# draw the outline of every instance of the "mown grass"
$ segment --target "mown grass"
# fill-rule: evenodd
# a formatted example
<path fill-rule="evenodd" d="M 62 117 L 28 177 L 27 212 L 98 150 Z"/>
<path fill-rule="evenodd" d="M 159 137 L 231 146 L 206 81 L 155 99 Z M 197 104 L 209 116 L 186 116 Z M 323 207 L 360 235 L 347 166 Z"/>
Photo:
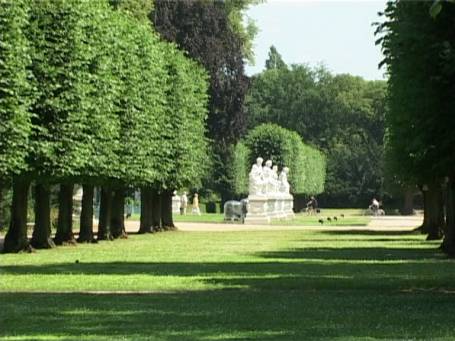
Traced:
<path fill-rule="evenodd" d="M 321 225 L 319 220 L 323 219 L 323 225 L 336 226 L 366 226 L 370 221 L 372 217 L 363 215 L 363 210 L 357 209 L 323 209 L 318 215 L 309 215 L 305 213 L 300 213 L 296 214 L 296 218 L 292 220 L 277 220 L 272 222 L 273 225 L 290 225 L 313 226 Z M 199 215 L 189 213 L 185 215 L 175 214 L 173 217 L 175 222 L 189 222 L 212 223 L 224 223 L 224 215 L 219 213 L 203 213 Z M 139 220 L 140 218 L 139 214 L 135 214 L 129 219 L 134 220 Z M 330 217 L 331 221 L 326 219 Z"/>
<path fill-rule="evenodd" d="M 319 232 L 287 231 L 214 232 L 176 232 L 132 236 L 126 240 L 40 251 L 32 254 L 0 255 L 0 338 L 6 340 L 326 340 L 391 340 L 453 340 L 455 336 L 455 261 L 446 258 L 438 251 L 436 242 L 425 242 L 423 236 L 401 232 L 339 231 L 330 230 Z"/>

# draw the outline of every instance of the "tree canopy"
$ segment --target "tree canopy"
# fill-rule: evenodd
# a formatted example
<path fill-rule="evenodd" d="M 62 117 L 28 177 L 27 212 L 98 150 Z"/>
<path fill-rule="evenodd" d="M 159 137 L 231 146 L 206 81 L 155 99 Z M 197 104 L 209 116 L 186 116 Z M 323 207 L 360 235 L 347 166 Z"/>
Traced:
<path fill-rule="evenodd" d="M 261 123 L 272 122 L 285 128 L 295 130 L 307 144 L 322 150 L 327 157 L 327 179 L 324 193 L 321 199 L 327 205 L 333 206 L 350 205 L 364 206 L 375 195 L 382 194 L 383 166 L 383 147 L 386 83 L 381 81 L 368 81 L 349 75 L 333 75 L 323 67 L 311 68 L 305 65 L 292 65 L 288 68 L 271 68 L 253 77 L 246 102 L 248 118 L 248 128 L 252 129 Z"/>
<path fill-rule="evenodd" d="M 234 158 L 232 173 L 235 173 L 235 178 L 234 187 L 238 194 L 248 194 L 248 174 L 250 167 L 255 161 L 256 157 L 261 157 L 265 160 L 270 160 L 281 169 L 288 166 L 290 170 L 289 181 L 291 185 L 291 191 L 295 194 L 318 194 L 323 192 L 324 188 L 326 165 L 325 156 L 318 150 L 304 144 L 301 138 L 296 132 L 285 129 L 275 124 L 262 124 L 250 131 L 235 147 Z"/>
<path fill-rule="evenodd" d="M 388 103 L 390 110 L 386 116 L 386 145 L 388 168 L 399 183 L 420 185 L 425 194 L 425 220 L 422 229 L 429 234 L 429 239 L 439 239 L 442 231 L 446 231 L 446 238 L 443 245 L 443 249 L 455 255 L 455 215 L 453 195 L 455 189 L 454 182 L 455 167 L 453 161 L 455 154 L 455 139 L 451 129 L 455 124 L 453 112 L 454 99 L 453 97 L 455 73 L 455 36 L 452 28 L 455 21 L 455 4 L 451 2 L 438 2 L 436 12 L 432 2 L 400 2 L 389 2 L 384 13 L 386 21 L 378 26 L 377 32 L 385 57 L 383 62 L 386 66 L 389 77 L 388 86 L 389 90 Z M 443 187 L 447 192 L 444 204 L 442 192 Z"/>
<path fill-rule="evenodd" d="M 29 49 L 29 43 L 25 35 L 25 30 L 28 25 L 29 15 L 25 0 L 14 1 L 6 0 L 0 0 L 0 7 L 0 133 L 0 183 L 13 175 L 25 170 L 26 166 L 25 159 L 29 151 L 28 145 L 31 126 L 31 115 L 29 109 L 32 97 L 31 75 L 28 70 L 30 62 Z"/>
<path fill-rule="evenodd" d="M 265 63 L 265 67 L 267 70 L 274 69 L 287 68 L 287 64 L 283 61 L 282 57 L 275 47 L 275 46 L 271 45 L 268 55 L 268 58 Z"/>
<path fill-rule="evenodd" d="M 213 157 L 212 164 L 213 168 L 210 179 L 206 185 L 219 192 L 225 198 L 229 196 L 230 188 L 230 181 L 227 166 L 232 158 L 230 145 L 235 143 L 241 137 L 245 130 L 245 121 L 244 98 L 247 90 L 248 80 L 244 73 L 244 48 L 245 37 L 237 30 L 239 15 L 250 1 L 199 1 L 188 0 L 176 1 L 156 0 L 152 19 L 157 31 L 168 41 L 174 42 L 190 56 L 202 64 L 209 74 L 209 101 L 207 121 L 207 136 L 213 142 L 211 148 Z M 233 20 L 237 25 L 232 25 Z"/>

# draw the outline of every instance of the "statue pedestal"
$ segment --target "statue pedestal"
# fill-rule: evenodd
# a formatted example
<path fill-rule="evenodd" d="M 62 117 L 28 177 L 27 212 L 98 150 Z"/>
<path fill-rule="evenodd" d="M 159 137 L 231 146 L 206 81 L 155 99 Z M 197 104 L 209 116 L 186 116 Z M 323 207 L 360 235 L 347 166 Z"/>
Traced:
<path fill-rule="evenodd" d="M 245 220 L 245 224 L 268 224 L 273 220 L 292 220 L 295 216 L 293 209 L 293 196 L 289 194 L 272 194 L 268 195 L 252 195 L 248 196 L 248 205 L 247 214 Z"/>
<path fill-rule="evenodd" d="M 249 195 L 248 198 L 248 204 L 247 213 L 246 217 L 244 221 L 245 224 L 266 224 L 270 223 L 271 219 L 269 213 L 268 196 L 253 195 Z"/>
<path fill-rule="evenodd" d="M 283 215 L 284 219 L 289 220 L 294 219 L 295 217 L 295 213 L 294 215 L 293 208 L 294 200 L 292 195 L 288 194 L 284 196 L 282 200 L 283 204 Z"/>

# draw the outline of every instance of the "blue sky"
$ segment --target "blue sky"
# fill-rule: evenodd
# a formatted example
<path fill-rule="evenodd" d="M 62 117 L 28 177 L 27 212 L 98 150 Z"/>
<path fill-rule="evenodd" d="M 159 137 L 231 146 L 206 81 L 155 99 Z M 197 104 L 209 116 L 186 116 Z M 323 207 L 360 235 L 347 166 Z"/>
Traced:
<path fill-rule="evenodd" d="M 269 47 L 274 44 L 286 63 L 304 63 L 315 65 L 322 63 L 330 70 L 335 73 L 348 73 L 361 76 L 367 79 L 384 79 L 384 70 L 378 70 L 377 64 L 383 59 L 380 48 L 374 44 L 375 40 L 373 22 L 380 20 L 376 12 L 384 10 L 386 1 L 346 1 L 268 0 L 266 3 L 254 6 L 248 10 L 247 15 L 256 21 L 259 31 L 254 43 L 255 58 L 256 62 L 254 66 L 247 66 L 246 70 L 249 75 L 262 71 L 268 54 Z"/>

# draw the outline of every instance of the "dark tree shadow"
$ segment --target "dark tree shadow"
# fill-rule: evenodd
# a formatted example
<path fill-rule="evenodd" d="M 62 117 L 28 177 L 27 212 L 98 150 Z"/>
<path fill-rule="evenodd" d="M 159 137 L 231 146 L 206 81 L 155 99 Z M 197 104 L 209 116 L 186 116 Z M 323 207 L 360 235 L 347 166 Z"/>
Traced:
<path fill-rule="evenodd" d="M 44 339 L 48 336 L 58 336 L 60 340 L 152 340 L 175 341 L 218 340 L 254 340 L 261 341 L 278 340 L 289 341 L 293 340 L 374 339 L 397 339 L 403 336 L 407 339 L 431 339 L 453 335 L 454 314 L 449 314 L 455 302 L 455 296 L 448 297 L 437 293 L 419 294 L 398 293 L 394 294 L 368 291 L 361 292 L 278 290 L 272 292 L 261 290 L 220 290 L 173 293 L 169 294 L 135 294 L 131 295 L 109 294 L 104 295 L 51 293 L 42 294 L 26 293 L 0 294 L 2 304 L 0 337 L 14 337 L 26 340 Z M 421 328 L 429 320 L 433 322 Z M 425 314 L 421 313 L 425 306 Z"/>
<path fill-rule="evenodd" d="M 398 231 L 394 230 L 388 231 L 381 230 L 381 231 L 377 230 L 365 229 L 353 229 L 351 230 L 342 230 L 336 231 L 338 230 L 321 231 L 321 233 L 331 235 L 355 235 L 378 236 L 394 236 L 415 235 L 421 235 L 421 233 L 416 231 Z"/>

